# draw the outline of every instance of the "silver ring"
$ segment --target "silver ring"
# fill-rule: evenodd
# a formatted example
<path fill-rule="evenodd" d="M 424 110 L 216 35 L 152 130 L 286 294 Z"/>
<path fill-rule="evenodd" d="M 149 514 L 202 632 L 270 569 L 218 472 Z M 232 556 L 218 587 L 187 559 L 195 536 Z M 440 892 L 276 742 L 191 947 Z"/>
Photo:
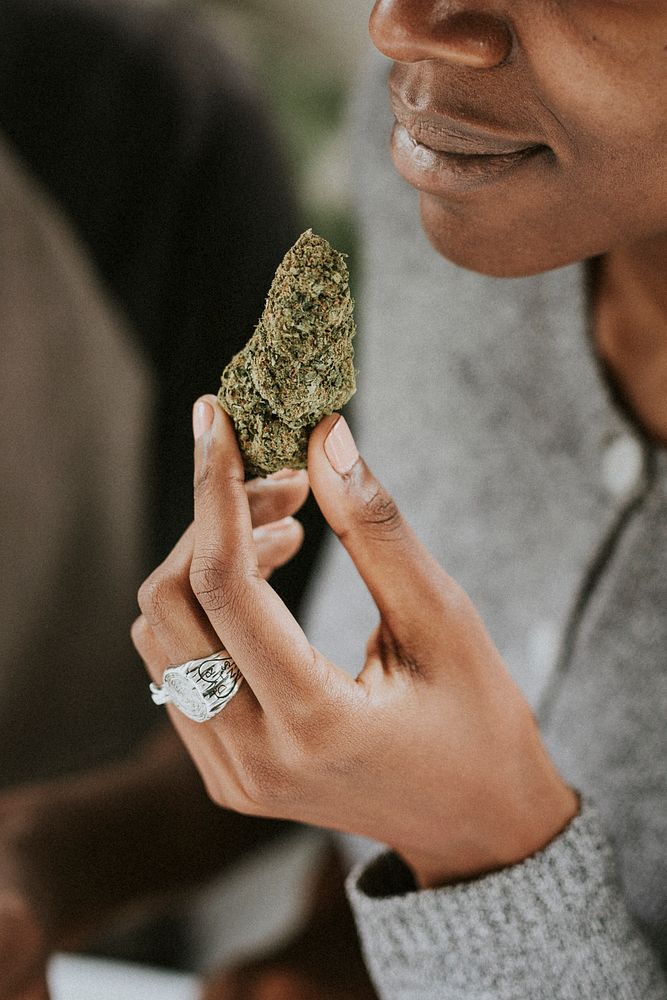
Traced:
<path fill-rule="evenodd" d="M 150 683 L 151 699 L 158 705 L 171 703 L 192 721 L 203 722 L 207 721 L 222 711 L 237 692 L 243 682 L 243 676 L 234 661 L 226 650 L 222 649 L 205 657 L 167 668 L 164 674 L 162 686 Z"/>

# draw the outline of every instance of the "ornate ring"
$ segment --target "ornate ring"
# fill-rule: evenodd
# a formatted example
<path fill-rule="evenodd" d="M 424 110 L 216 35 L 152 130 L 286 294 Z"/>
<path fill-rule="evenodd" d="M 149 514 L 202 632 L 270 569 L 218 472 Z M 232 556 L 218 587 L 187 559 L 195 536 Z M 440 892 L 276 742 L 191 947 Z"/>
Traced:
<path fill-rule="evenodd" d="M 239 669 L 227 651 L 223 649 L 216 653 L 167 668 L 164 674 L 162 686 L 150 683 L 151 696 L 156 705 L 171 703 L 186 716 L 196 722 L 205 722 L 221 712 L 238 691 L 243 681 L 243 677 Z"/>

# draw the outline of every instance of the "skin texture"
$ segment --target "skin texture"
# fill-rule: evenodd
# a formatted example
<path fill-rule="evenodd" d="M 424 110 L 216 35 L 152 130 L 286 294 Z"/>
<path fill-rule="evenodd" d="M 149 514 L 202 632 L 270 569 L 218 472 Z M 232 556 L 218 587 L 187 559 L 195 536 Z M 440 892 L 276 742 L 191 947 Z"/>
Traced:
<path fill-rule="evenodd" d="M 441 4 L 426 0 L 379 0 L 373 10 L 370 23 L 372 41 L 395 63 L 391 76 L 391 93 L 405 115 L 446 114 L 479 130 L 547 147 L 545 152 L 495 183 L 464 193 L 424 191 L 420 198 L 424 228 L 439 253 L 466 267 L 498 276 L 525 275 L 608 252 L 666 232 L 667 190 L 664 180 L 667 155 L 667 8 L 662 0 L 486 0 Z"/>
<path fill-rule="evenodd" d="M 661 238 L 606 255 L 596 262 L 593 272 L 593 301 L 594 335 L 598 352 L 630 414 L 649 437 L 664 445 L 667 441 L 667 283 L 664 278 L 666 253 Z"/>
<path fill-rule="evenodd" d="M 411 866 L 419 885 L 432 886 L 486 872 L 520 861 L 549 843 L 577 812 L 577 797 L 561 780 L 541 744 L 534 719 L 466 595 L 436 563 L 407 526 L 394 503 L 359 457 L 342 417 L 325 417 L 310 437 L 308 466 L 310 485 L 325 518 L 350 555 L 379 608 L 380 626 L 369 639 L 364 668 L 356 680 L 316 651 L 258 569 L 241 458 L 230 419 L 209 396 L 195 407 L 195 524 L 139 591 L 140 616 L 133 628 L 133 640 L 153 679 L 159 683 L 167 665 L 226 647 L 247 681 L 222 714 L 200 726 L 170 706 L 166 706 L 214 801 L 245 814 L 287 818 L 369 836 L 393 846 Z"/>
<path fill-rule="evenodd" d="M 667 152 L 667 8 L 662 0 L 463 0 L 451 5 L 422 0 L 378 0 L 371 13 L 370 34 L 377 48 L 394 61 L 389 84 L 396 121 L 391 149 L 398 170 L 419 190 L 422 225 L 435 248 L 447 258 L 470 269 L 497 276 L 523 276 L 595 257 L 591 299 L 592 339 L 627 411 L 650 438 L 667 443 L 667 293 L 663 267 L 667 256 L 667 186 L 664 181 Z M 500 145 L 540 145 L 536 154 L 480 183 L 483 160 L 471 156 Z M 426 148 L 430 144 L 441 151 L 469 154 L 463 184 Z"/>

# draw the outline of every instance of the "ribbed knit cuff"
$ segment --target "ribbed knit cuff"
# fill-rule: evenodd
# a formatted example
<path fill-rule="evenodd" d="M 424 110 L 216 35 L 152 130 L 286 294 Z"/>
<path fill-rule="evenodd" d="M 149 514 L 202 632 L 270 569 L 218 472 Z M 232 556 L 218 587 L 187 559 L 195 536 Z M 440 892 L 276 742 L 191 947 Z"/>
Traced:
<path fill-rule="evenodd" d="M 539 1000 L 667 1000 L 667 988 L 652 955 L 629 916 L 618 887 L 611 849 L 601 832 L 594 809 L 584 801 L 581 812 L 562 833 L 542 851 L 519 864 L 474 880 L 432 890 L 410 891 L 411 875 L 396 854 L 383 854 L 363 868 L 354 869 L 348 881 L 348 890 L 372 977 L 381 996 L 387 1000 Z"/>

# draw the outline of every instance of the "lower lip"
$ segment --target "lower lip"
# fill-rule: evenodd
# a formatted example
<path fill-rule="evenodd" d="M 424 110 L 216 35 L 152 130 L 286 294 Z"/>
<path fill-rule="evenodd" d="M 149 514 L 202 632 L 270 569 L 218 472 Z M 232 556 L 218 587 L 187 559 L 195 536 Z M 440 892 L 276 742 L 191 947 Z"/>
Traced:
<path fill-rule="evenodd" d="M 420 191 L 442 197 L 474 191 L 504 179 L 533 163 L 539 157 L 547 152 L 547 146 L 535 146 L 501 155 L 457 155 L 434 150 L 415 141 L 403 125 L 396 123 L 392 135 L 391 146 L 392 158 L 397 169 L 406 180 Z"/>

